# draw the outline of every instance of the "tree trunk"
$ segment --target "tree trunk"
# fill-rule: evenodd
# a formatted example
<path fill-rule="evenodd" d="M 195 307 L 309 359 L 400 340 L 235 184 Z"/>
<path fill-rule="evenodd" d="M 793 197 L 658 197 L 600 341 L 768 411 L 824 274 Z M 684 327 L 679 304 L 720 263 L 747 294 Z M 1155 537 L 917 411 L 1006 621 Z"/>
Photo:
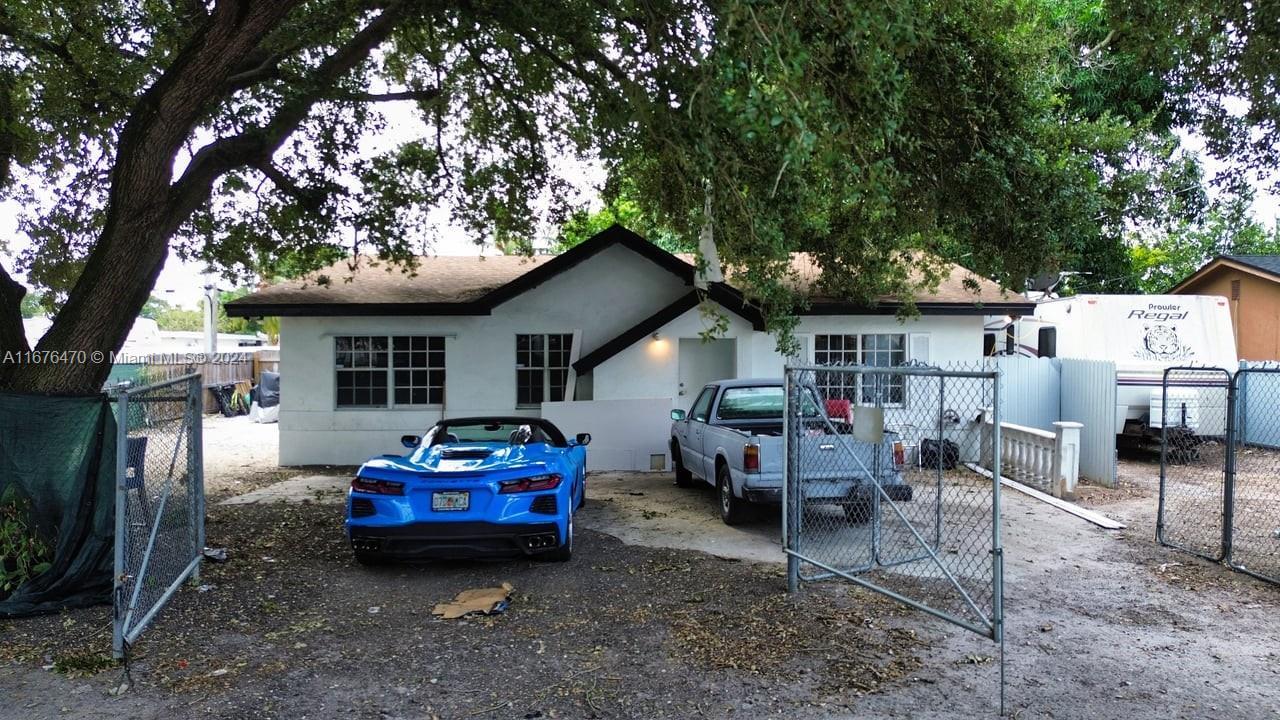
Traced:
<path fill-rule="evenodd" d="M 189 215 L 170 198 L 174 159 L 208 108 L 220 97 L 233 70 L 300 0 L 221 0 L 155 84 L 141 95 L 123 128 L 116 154 L 104 227 L 86 261 L 84 270 L 51 328 L 38 345 L 36 351 L 84 351 L 84 361 L 10 365 L 0 376 L 0 388 L 42 393 L 77 394 L 99 392 L 110 371 L 112 355 L 121 348 L 134 321 L 147 300 L 168 253 L 169 240 Z M 5 319 L 0 316 L 0 332 L 4 332 Z"/>
<path fill-rule="evenodd" d="M 29 349 L 25 334 L 21 312 L 21 302 L 26 293 L 26 288 L 12 279 L 2 266 L 0 269 L 0 385 L 5 377 L 16 364 L 16 359 L 5 355 L 24 352 Z"/>

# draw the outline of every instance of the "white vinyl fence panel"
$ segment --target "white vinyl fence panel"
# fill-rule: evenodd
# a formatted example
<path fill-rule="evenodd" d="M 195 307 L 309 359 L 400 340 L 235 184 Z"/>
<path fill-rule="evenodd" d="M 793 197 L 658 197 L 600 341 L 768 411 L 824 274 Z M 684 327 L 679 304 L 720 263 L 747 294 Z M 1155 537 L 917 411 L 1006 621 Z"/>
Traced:
<path fill-rule="evenodd" d="M 1116 371 L 1114 362 L 1076 359 L 1061 359 L 1061 420 L 1081 423 L 1079 473 L 1081 477 L 1109 487 L 1116 486 L 1116 389 Z"/>
<path fill-rule="evenodd" d="M 993 359 L 1001 374 L 1001 416 L 1004 422 L 1054 432 L 1054 422 L 1064 419 L 1061 415 L 1061 362 L 1055 358 L 1036 358 L 1017 356 L 999 356 Z"/>

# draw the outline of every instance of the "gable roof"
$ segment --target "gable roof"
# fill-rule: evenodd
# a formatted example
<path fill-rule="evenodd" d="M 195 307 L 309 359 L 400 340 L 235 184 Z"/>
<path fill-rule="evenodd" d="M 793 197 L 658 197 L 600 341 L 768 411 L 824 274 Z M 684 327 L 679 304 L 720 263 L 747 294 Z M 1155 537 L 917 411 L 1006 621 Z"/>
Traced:
<path fill-rule="evenodd" d="M 1178 293 L 1213 272 L 1224 267 L 1238 270 L 1280 283 L 1280 255 L 1232 254 L 1218 256 L 1206 263 L 1196 271 L 1173 286 L 1168 292 L 1172 294 Z"/>
<path fill-rule="evenodd" d="M 611 246 L 622 245 L 692 285 L 695 273 L 692 256 L 673 255 L 622 226 L 616 224 L 557 256 L 422 256 L 413 275 L 370 257 L 345 260 L 301 278 L 275 284 L 224 305 L 229 316 L 374 316 L 489 315 L 495 307 L 551 279 Z M 920 295 L 916 303 L 920 310 L 931 314 L 991 314 L 1031 312 L 1034 304 L 1015 296 L 1010 300 L 998 284 L 953 265 L 949 275 L 934 291 Z M 872 308 L 835 298 L 815 296 L 805 314 L 894 314 L 902 305 L 894 298 L 883 298 Z M 759 310 L 747 302 L 744 295 L 732 286 L 731 282 L 713 284 L 713 299 L 762 330 L 764 326 Z M 800 253 L 792 259 L 801 292 L 815 284 L 821 270 L 809 255 Z M 977 293 L 964 286 L 967 277 L 977 283 Z"/>

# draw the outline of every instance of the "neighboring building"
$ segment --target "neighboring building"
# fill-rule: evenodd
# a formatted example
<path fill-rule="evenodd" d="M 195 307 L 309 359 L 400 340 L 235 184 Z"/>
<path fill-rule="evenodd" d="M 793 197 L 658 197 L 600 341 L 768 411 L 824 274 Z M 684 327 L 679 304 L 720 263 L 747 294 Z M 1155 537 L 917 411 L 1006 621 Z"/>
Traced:
<path fill-rule="evenodd" d="M 139 317 L 134 322 L 118 354 L 131 359 L 139 359 L 158 354 L 191 354 L 204 352 L 205 339 L 204 332 L 160 330 L 155 320 Z M 261 333 L 254 335 L 246 334 L 218 333 L 218 349 L 219 353 L 243 352 L 266 345 L 266 335 Z M 24 328 L 29 347 L 34 349 L 39 341 L 51 326 L 53 321 L 44 317 L 24 319 Z"/>
<path fill-rule="evenodd" d="M 1169 294 L 1196 295 L 1217 295 L 1228 299 L 1239 359 L 1248 360 L 1280 360 L 1280 255 L 1224 255 L 1215 258 L 1172 288 Z"/>
<path fill-rule="evenodd" d="M 705 343 L 692 264 L 615 225 L 567 252 L 553 257 L 424 257 L 413 276 L 362 258 L 353 274 L 345 261 L 303 280 L 280 283 L 225 305 L 229 316 L 280 316 L 282 399 L 280 418 L 280 464 L 356 464 L 377 453 L 400 452 L 400 435 L 420 433 L 443 416 L 540 414 L 560 424 L 566 433 L 592 432 L 592 469 L 665 469 L 672 407 L 687 407 L 705 382 L 728 377 L 780 377 L 784 363 L 757 310 L 732 286 L 713 282 L 707 295 L 728 315 L 728 327 L 722 338 Z M 913 360 L 927 362 L 978 361 L 982 355 L 984 314 L 1031 314 L 1033 305 L 956 266 L 935 292 L 916 299 L 921 316 L 901 324 L 895 316 L 900 304 L 887 299 L 868 309 L 834 298 L 814 297 L 796 332 L 805 362 L 891 365 Z M 965 285 L 976 280 L 978 293 Z"/>

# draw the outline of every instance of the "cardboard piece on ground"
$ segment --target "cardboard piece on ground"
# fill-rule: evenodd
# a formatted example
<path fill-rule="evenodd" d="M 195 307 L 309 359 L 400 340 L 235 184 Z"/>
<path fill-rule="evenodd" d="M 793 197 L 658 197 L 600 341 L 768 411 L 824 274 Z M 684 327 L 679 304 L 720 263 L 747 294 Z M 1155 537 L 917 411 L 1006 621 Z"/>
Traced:
<path fill-rule="evenodd" d="M 507 608 L 513 586 L 509 583 L 504 582 L 501 587 L 470 589 L 459 593 L 451 602 L 437 604 L 432 611 L 433 615 L 439 616 L 443 619 L 456 619 L 471 614 L 499 614 Z"/>

